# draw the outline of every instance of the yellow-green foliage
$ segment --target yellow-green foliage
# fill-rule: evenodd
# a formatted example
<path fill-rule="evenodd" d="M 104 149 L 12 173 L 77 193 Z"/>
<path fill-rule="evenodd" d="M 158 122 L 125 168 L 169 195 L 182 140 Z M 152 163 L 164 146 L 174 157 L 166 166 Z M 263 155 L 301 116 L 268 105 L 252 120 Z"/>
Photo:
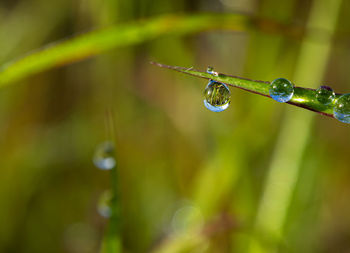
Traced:
<path fill-rule="evenodd" d="M 202 1 L 196 0 L 50 0 L 2 0 L 0 4 L 0 147 L 1 155 L 0 198 L 0 252 L 63 252 L 76 253 L 105 252 L 301 252 L 349 252 L 348 232 L 350 228 L 349 211 L 350 177 L 348 148 L 349 126 L 296 107 L 273 103 L 269 99 L 232 88 L 231 105 L 225 112 L 213 113 L 204 108 L 202 95 L 208 81 L 157 68 L 148 62 L 156 61 L 175 66 L 197 67 L 204 70 L 210 65 L 218 71 L 257 80 L 271 81 L 278 77 L 284 77 L 303 87 L 315 88 L 326 83 L 339 93 L 349 92 L 348 49 L 349 3 L 339 0 L 316 0 L 312 1 L 280 0 L 243 1 L 229 0 Z M 105 140 L 114 141 L 117 165 L 112 171 L 97 170 L 92 161 L 95 147 Z M 106 189 L 113 193 L 110 220 L 99 216 L 97 206 Z"/>

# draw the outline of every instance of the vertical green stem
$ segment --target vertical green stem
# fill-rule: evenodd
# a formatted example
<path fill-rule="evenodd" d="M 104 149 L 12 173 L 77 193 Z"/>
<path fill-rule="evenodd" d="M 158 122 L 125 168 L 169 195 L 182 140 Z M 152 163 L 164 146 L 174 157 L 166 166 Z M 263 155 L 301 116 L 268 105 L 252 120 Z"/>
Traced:
<path fill-rule="evenodd" d="M 258 243 L 251 243 L 250 252 L 273 252 L 277 250 L 279 240 L 283 238 L 284 234 L 284 227 L 289 206 L 291 202 L 292 195 L 296 187 L 297 182 L 303 155 L 311 129 L 313 120 L 313 115 L 300 110 L 296 111 L 288 111 L 287 117 L 282 127 L 267 177 L 264 191 L 258 211 L 256 222 L 256 230 L 278 240 L 271 244 L 271 248 L 263 247 Z M 313 41 L 313 34 L 309 32 L 306 36 L 302 44 L 294 79 L 296 83 L 309 83 L 315 85 L 320 85 L 329 56 L 331 47 L 331 40 L 339 12 L 341 0 L 316 0 L 313 5 L 308 24 L 308 28 L 314 27 L 327 29 L 331 31 L 323 44 L 317 43 Z"/>
<path fill-rule="evenodd" d="M 102 253 L 116 253 L 121 252 L 120 231 L 120 208 L 118 202 L 119 202 L 118 185 L 118 161 L 115 166 L 111 169 L 110 173 L 111 185 L 112 199 L 110 204 L 111 206 L 111 214 L 107 230 L 106 232 L 101 250 Z M 114 125 L 112 112 L 108 111 L 106 118 L 106 124 L 108 136 L 108 140 L 111 140 L 115 141 Z"/>
<path fill-rule="evenodd" d="M 118 179 L 117 166 L 115 166 L 111 171 L 111 187 L 113 198 L 112 196 L 111 207 L 111 215 L 107 231 L 104 240 L 104 250 L 101 252 L 110 253 L 116 253 L 121 252 L 120 237 L 120 215 L 118 203 Z"/>

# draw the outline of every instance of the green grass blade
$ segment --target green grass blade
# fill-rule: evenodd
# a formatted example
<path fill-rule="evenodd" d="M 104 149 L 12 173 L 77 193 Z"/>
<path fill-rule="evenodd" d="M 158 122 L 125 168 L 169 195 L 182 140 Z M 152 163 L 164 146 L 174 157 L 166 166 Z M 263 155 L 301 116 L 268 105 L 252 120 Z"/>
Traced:
<path fill-rule="evenodd" d="M 163 36 L 170 35 L 181 36 L 198 32 L 214 30 L 246 31 L 255 29 L 269 33 L 275 33 L 284 35 L 293 38 L 300 38 L 302 35 L 302 29 L 297 26 L 286 25 L 269 20 L 238 14 L 198 14 L 189 16 L 183 15 L 170 15 L 137 22 L 128 24 L 118 25 L 102 30 L 95 31 L 72 38 L 65 41 L 54 43 L 19 59 L 0 65 L 0 86 L 15 82 L 34 74 L 56 67 L 76 62 L 97 55 L 114 48 L 138 44 Z"/>
<path fill-rule="evenodd" d="M 42 49 L 32 53 L 22 58 L 6 64 L 0 68 L 0 86 L 20 80 L 30 75 L 47 70 L 51 68 L 79 61 L 114 48 L 141 43 L 167 34 L 182 35 L 213 29 L 226 29 L 238 31 L 247 30 L 250 26 L 251 19 L 246 16 L 235 14 L 222 15 L 216 14 L 202 14 L 191 16 L 168 16 L 152 19 L 147 21 L 115 26 L 104 30 L 96 31 L 61 42 L 50 45 Z"/>
<path fill-rule="evenodd" d="M 111 205 L 111 214 L 106 232 L 105 233 L 100 253 L 117 253 L 122 252 L 121 233 L 121 209 L 120 205 L 119 182 L 118 163 L 110 170 L 111 187 L 112 197 L 110 205 Z M 115 142 L 116 144 L 115 126 L 113 114 L 111 110 L 108 109 L 106 119 L 106 129 L 110 140 L 115 140 L 114 146 L 116 147 Z M 115 159 L 117 159 L 117 155 L 115 151 Z"/>
<path fill-rule="evenodd" d="M 218 73 L 217 76 L 204 72 L 198 71 L 191 68 L 186 68 L 166 65 L 158 63 L 151 63 L 163 68 L 167 68 L 197 77 L 214 80 L 219 82 L 224 83 L 230 86 L 238 88 L 254 93 L 264 96 L 269 97 L 269 88 L 270 82 L 256 80 L 252 80 L 245 78 Z M 294 93 L 293 98 L 287 103 L 296 106 L 313 111 L 326 116 L 333 117 L 333 104 L 325 105 L 319 102 L 316 98 L 316 93 L 314 89 L 305 88 L 301 87 L 294 87 Z M 336 97 L 338 98 L 342 94 L 337 94 Z"/>

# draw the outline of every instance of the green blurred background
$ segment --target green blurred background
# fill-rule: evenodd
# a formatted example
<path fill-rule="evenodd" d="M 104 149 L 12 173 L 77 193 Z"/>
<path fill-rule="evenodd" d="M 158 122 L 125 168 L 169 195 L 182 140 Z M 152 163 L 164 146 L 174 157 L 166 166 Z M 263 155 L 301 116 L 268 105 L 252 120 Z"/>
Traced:
<path fill-rule="evenodd" d="M 149 65 L 150 60 L 204 70 L 209 65 L 221 72 L 256 79 L 270 81 L 278 77 L 285 77 L 306 88 L 328 83 L 339 93 L 350 92 L 349 64 L 350 60 L 350 1 L 336 0 L 77 0 L 0 0 L 0 65 L 52 42 L 97 29 L 172 14 L 190 15 L 201 13 L 239 13 L 249 18 L 260 17 L 254 28 L 244 31 L 213 31 L 182 36 L 170 34 L 140 44 L 115 49 L 88 60 L 47 71 L 0 89 L 0 143 L 1 155 L 0 198 L 0 252 L 57 252 L 80 253 L 99 252 L 109 220 L 99 215 L 97 208 L 101 194 L 110 189 L 111 173 L 94 168 L 92 159 L 96 146 L 110 137 L 106 128 L 106 117 L 114 119 L 117 164 L 122 252 L 350 252 L 350 185 L 349 126 L 332 119 L 292 106 L 279 104 L 268 98 L 233 89 L 231 106 L 223 113 L 213 113 L 205 108 L 202 99 L 206 81 Z M 269 26 L 264 20 L 290 25 L 302 31 L 301 36 L 290 36 Z"/>

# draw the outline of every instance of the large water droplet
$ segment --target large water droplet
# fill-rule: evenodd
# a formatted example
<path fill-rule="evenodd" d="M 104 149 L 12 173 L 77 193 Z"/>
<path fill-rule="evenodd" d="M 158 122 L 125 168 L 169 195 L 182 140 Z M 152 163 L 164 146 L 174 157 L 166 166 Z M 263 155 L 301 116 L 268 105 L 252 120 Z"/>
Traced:
<path fill-rule="evenodd" d="M 110 217 L 112 213 L 111 204 L 113 196 L 111 192 L 112 191 L 107 190 L 106 191 L 102 193 L 98 201 L 97 208 L 98 213 L 102 216 L 106 218 L 108 218 Z"/>
<path fill-rule="evenodd" d="M 334 113 L 334 117 L 340 121 L 346 123 L 350 123 L 350 93 L 340 96 L 337 100 L 336 100 L 333 111 Z"/>
<path fill-rule="evenodd" d="M 228 107 L 230 103 L 230 98 L 231 94 L 229 89 L 225 84 L 210 80 L 204 92 L 204 104 L 206 108 L 214 112 L 219 112 L 223 111 L 228 108 Z"/>
<path fill-rule="evenodd" d="M 93 159 L 95 166 L 103 170 L 109 170 L 113 168 L 116 164 L 115 154 L 115 148 L 113 142 L 109 141 L 107 141 L 102 143 L 96 148 L 95 153 Z"/>
<path fill-rule="evenodd" d="M 294 91 L 294 85 L 288 80 L 284 78 L 278 78 L 274 80 L 273 80 L 270 85 L 269 92 L 270 95 L 275 101 L 285 103 L 283 102 L 288 102 L 293 97 Z"/>
<path fill-rule="evenodd" d="M 335 94 L 332 88 L 328 86 L 320 86 L 316 91 L 316 99 L 321 103 L 325 105 L 329 105 L 330 104 L 334 101 L 335 95 Z"/>

